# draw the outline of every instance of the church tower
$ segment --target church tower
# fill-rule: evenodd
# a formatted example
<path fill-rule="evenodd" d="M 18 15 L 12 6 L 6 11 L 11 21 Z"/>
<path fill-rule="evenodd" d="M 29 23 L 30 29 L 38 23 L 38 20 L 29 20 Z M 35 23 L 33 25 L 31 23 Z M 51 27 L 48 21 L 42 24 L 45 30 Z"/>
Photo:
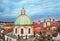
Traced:
<path fill-rule="evenodd" d="M 47 25 L 46 20 L 45 18 L 44 20 L 43 26 L 45 29 Z"/>
<path fill-rule="evenodd" d="M 46 19 L 47 25 L 48 26 L 52 25 L 51 24 L 51 19 L 48 15 L 47 21 Z"/>

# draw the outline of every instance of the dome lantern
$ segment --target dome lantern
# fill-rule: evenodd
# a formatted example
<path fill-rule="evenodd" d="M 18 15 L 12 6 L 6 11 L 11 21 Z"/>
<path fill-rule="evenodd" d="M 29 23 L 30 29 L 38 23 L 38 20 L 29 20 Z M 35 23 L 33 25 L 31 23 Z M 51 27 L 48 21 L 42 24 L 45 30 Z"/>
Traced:
<path fill-rule="evenodd" d="M 25 15 L 25 10 L 24 7 L 21 11 L 21 15 Z"/>

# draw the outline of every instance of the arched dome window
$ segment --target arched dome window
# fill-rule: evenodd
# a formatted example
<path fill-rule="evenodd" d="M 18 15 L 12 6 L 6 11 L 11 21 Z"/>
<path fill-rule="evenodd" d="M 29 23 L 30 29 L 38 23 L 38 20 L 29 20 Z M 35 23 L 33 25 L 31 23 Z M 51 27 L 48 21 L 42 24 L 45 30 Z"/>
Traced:
<path fill-rule="evenodd" d="M 17 33 L 17 27 L 15 30 L 15 33 Z"/>
<path fill-rule="evenodd" d="M 28 31 L 29 35 L 31 33 L 31 29 L 29 27 Z"/>
<path fill-rule="evenodd" d="M 21 34 L 24 34 L 24 32 L 22 28 L 21 30 Z"/>

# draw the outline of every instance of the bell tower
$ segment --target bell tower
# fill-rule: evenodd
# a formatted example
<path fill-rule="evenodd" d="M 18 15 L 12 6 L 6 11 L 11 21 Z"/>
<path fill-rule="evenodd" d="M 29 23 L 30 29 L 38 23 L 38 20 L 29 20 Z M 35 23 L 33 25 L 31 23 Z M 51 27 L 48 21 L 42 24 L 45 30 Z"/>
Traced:
<path fill-rule="evenodd" d="M 48 15 L 47 22 L 47 26 L 50 26 L 51 24 L 51 19 Z"/>

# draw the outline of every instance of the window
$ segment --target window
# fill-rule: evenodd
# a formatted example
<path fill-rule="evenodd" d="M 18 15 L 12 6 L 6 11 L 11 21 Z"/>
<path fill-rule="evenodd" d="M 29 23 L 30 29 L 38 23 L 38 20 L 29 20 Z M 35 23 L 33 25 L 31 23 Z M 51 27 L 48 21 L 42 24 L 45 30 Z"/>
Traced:
<path fill-rule="evenodd" d="M 17 33 L 17 27 L 15 30 L 15 33 Z"/>
<path fill-rule="evenodd" d="M 21 29 L 21 34 L 23 34 L 23 29 Z"/>
<path fill-rule="evenodd" d="M 8 37 L 7 40 L 8 41 Z"/>
<path fill-rule="evenodd" d="M 9 38 L 7 38 L 7 41 L 11 41 L 11 39 Z"/>
<path fill-rule="evenodd" d="M 9 40 L 11 41 L 11 39 Z"/>
<path fill-rule="evenodd" d="M 28 30 L 29 35 L 31 32 L 29 31 L 31 31 L 30 27 Z"/>

